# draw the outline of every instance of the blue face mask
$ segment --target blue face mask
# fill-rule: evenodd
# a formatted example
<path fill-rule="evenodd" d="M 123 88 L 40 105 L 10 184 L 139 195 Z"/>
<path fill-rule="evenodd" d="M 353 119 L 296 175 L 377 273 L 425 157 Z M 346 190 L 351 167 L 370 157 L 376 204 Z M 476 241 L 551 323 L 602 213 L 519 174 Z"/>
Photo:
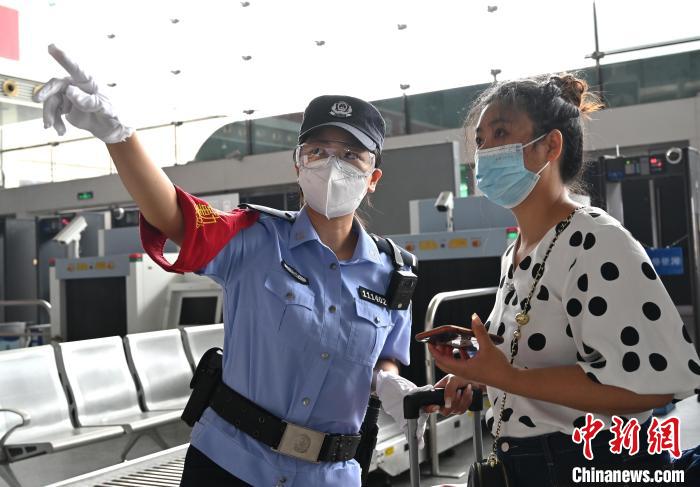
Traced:
<path fill-rule="evenodd" d="M 505 145 L 487 149 L 477 149 L 475 154 L 476 176 L 477 187 L 489 200 L 503 207 L 510 209 L 522 203 L 533 190 L 540 178 L 540 174 L 548 165 L 549 161 L 536 173 L 529 171 L 524 164 L 523 149 L 548 135 L 544 134 L 524 145 L 519 143 Z"/>

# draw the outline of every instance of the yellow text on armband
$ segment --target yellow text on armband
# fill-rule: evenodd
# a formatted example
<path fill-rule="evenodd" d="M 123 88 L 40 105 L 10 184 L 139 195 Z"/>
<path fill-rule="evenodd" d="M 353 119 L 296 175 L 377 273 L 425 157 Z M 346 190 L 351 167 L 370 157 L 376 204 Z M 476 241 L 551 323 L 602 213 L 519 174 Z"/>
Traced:
<path fill-rule="evenodd" d="M 216 223 L 220 216 L 218 211 L 207 204 L 198 204 L 195 206 L 196 218 L 196 229 L 208 224 Z"/>

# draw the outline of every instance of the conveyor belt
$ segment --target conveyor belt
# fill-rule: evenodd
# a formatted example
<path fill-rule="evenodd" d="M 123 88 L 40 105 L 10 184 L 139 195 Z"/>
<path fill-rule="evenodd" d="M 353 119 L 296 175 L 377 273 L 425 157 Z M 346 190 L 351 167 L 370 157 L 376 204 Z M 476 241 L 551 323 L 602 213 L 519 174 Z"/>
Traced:
<path fill-rule="evenodd" d="M 49 487 L 131 487 L 175 487 L 179 486 L 184 464 L 185 455 L 188 445 L 183 445 L 137 459 L 132 460 L 51 485 Z"/>

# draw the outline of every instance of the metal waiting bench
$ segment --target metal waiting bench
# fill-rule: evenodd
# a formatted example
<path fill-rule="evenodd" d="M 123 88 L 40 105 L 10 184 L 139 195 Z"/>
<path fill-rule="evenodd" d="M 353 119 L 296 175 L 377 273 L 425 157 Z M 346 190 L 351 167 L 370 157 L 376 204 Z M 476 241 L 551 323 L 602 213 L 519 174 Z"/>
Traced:
<path fill-rule="evenodd" d="M 176 329 L 165 330 L 127 335 L 124 339 L 128 360 L 140 391 L 143 411 L 173 410 L 182 410 L 186 404 L 191 391 L 189 386 L 193 373 L 185 352 L 180 331 Z"/>
<path fill-rule="evenodd" d="M 11 470 L 10 463 L 34 456 L 63 450 L 124 435 L 126 430 L 118 426 L 88 427 L 75 427 L 71 420 L 67 398 L 60 380 L 54 349 L 51 345 L 4 351 L 0 355 L 0 418 L 0 475 L 11 487 L 16 487 L 21 485 Z"/>
<path fill-rule="evenodd" d="M 58 345 L 59 355 L 59 363 L 65 375 L 67 389 L 70 395 L 75 412 L 74 416 L 78 426 L 102 426 L 113 425 L 122 426 L 131 436 L 120 456 L 124 461 L 128 453 L 142 436 L 146 435 L 150 437 L 163 449 L 167 449 L 168 445 L 155 428 L 162 425 L 180 420 L 180 410 L 156 411 L 142 411 L 139 405 L 137 390 L 126 359 L 123 340 L 119 337 L 110 337 L 62 343 Z"/>
<path fill-rule="evenodd" d="M 194 370 L 205 352 L 211 348 L 218 347 L 223 349 L 224 343 L 224 324 L 214 324 L 212 325 L 200 325 L 184 327 L 181 330 L 186 353 L 193 369 Z"/>

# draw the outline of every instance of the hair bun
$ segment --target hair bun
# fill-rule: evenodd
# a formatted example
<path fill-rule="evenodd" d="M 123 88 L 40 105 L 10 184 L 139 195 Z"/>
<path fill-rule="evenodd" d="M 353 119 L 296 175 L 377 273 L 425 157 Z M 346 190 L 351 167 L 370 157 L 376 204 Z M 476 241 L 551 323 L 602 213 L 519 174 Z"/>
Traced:
<path fill-rule="evenodd" d="M 581 113 L 590 113 L 604 108 L 604 105 L 598 96 L 588 91 L 588 83 L 584 80 L 567 73 L 557 76 L 551 76 L 549 82 L 558 87 L 561 92 L 561 97 L 566 101 L 578 108 Z"/>

